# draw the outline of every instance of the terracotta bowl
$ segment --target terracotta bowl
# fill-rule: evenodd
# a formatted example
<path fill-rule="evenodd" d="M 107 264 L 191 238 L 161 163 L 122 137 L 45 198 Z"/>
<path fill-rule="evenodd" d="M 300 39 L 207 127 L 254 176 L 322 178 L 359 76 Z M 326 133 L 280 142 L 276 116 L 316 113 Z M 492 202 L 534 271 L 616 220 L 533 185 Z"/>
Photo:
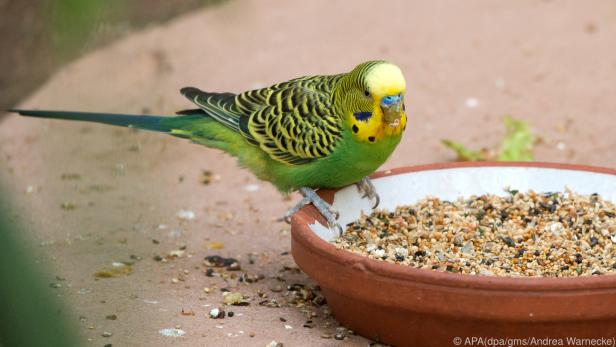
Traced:
<path fill-rule="evenodd" d="M 568 344 L 567 338 L 592 338 L 612 342 L 616 336 L 616 276 L 610 275 L 569 278 L 520 278 L 457 274 L 420 269 L 377 261 L 342 250 L 338 250 L 327 241 L 337 236 L 310 204 L 304 208 L 292 219 L 292 253 L 297 264 L 311 277 L 319 283 L 333 313 L 341 323 L 368 338 L 397 346 L 481 346 L 477 338 L 510 339 L 525 339 L 530 347 L 532 339 L 557 339 L 548 345 Z M 616 170 L 585 166 L 538 163 L 484 163 L 441 164 L 403 168 L 378 173 L 373 176 L 375 186 L 381 197 L 381 208 L 392 210 L 399 205 L 413 203 L 428 195 L 449 199 L 483 193 L 504 194 L 504 186 L 521 191 L 532 189 L 539 192 L 562 191 L 567 187 L 581 194 L 599 193 L 606 199 L 616 202 Z M 340 220 L 343 225 L 357 219 L 361 211 L 370 212 L 370 201 L 361 198 L 353 185 L 336 191 L 328 190 L 319 193 L 341 213 Z"/>

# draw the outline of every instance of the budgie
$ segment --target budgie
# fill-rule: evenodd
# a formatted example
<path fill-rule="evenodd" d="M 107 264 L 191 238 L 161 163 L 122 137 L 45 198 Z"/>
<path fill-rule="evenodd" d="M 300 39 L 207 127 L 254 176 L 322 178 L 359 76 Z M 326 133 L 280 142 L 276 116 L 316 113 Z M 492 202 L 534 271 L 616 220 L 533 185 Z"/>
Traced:
<path fill-rule="evenodd" d="M 95 122 L 167 133 L 209 147 L 219 149 L 237 158 L 240 165 L 248 169 L 259 178 L 270 182 L 283 193 L 298 191 L 304 198 L 289 210 L 283 218 L 287 221 L 304 205 L 312 203 L 325 218 L 330 227 L 343 231 L 337 223 L 338 213 L 314 191 L 320 188 L 337 188 L 355 184 L 364 197 L 374 201 L 374 209 L 379 203 L 379 197 L 368 176 L 384 163 L 399 143 L 407 123 L 404 100 L 406 81 L 399 67 L 386 61 L 368 61 L 357 66 L 348 73 L 301 77 L 267 87 L 235 94 L 229 93 L 205 92 L 193 87 L 182 88 L 180 92 L 199 108 L 180 111 L 175 117 L 15 109 L 11 111 L 27 116 Z"/>

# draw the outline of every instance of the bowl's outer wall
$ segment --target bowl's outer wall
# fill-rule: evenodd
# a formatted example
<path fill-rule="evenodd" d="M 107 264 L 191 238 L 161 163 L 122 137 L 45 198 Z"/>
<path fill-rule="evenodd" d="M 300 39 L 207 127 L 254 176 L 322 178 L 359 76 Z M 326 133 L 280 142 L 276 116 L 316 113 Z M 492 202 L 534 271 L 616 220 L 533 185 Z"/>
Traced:
<path fill-rule="evenodd" d="M 494 320 L 464 319 L 458 317 L 444 316 L 428 313 L 418 313 L 406 310 L 402 307 L 392 308 L 381 306 L 377 303 L 358 301 L 324 287 L 323 292 L 327 298 L 329 304 L 337 319 L 345 326 L 352 328 L 361 335 L 376 341 L 381 341 L 394 346 L 435 347 L 454 346 L 453 339 L 458 337 L 464 339 L 476 337 L 508 339 L 518 339 L 543 338 L 547 337 L 565 339 L 570 337 L 585 338 L 616 337 L 616 320 L 612 319 L 606 320 L 542 322 L 514 322 Z"/>
<path fill-rule="evenodd" d="M 292 219 L 292 252 L 297 264 L 320 284 L 334 315 L 344 324 L 365 336 L 398 346 L 450 346 L 454 337 L 466 338 L 476 336 L 514 338 L 542 337 L 564 338 L 569 337 L 616 338 L 616 276 L 596 276 L 581 278 L 514 278 L 462 275 L 410 268 L 371 259 L 337 249 L 314 234 L 308 225 L 322 218 L 312 206 L 307 206 Z M 538 165 L 616 174 L 614 170 L 555 164 L 522 163 L 517 165 Z M 393 169 L 392 174 L 412 171 L 418 168 Z M 322 195 L 331 202 L 334 191 L 325 191 Z M 491 163 L 477 163 L 478 166 L 489 166 Z M 431 165 L 419 169 L 435 169 Z M 491 164 L 497 167 L 503 163 Z M 455 167 L 455 163 L 445 167 Z"/>

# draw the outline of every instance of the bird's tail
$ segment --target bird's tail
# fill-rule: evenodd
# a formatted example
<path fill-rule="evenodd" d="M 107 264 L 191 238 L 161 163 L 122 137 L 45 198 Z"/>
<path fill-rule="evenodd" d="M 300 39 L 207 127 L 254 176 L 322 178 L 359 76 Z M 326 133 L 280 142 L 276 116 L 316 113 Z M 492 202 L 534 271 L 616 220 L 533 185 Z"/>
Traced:
<path fill-rule="evenodd" d="M 98 113 L 65 111 L 33 110 L 13 109 L 9 111 L 25 116 L 56 119 L 94 122 L 166 133 L 176 137 L 185 139 L 204 146 L 221 150 L 237 158 L 242 166 L 249 167 L 259 177 L 267 180 L 269 176 L 266 155 L 260 148 L 249 143 L 244 135 L 227 124 L 220 121 L 201 109 L 191 109 L 177 112 L 177 116 L 155 116 L 120 114 Z"/>
<path fill-rule="evenodd" d="M 172 132 L 178 125 L 191 119 L 201 117 L 197 114 L 192 114 L 182 113 L 185 115 L 177 117 L 155 116 L 137 115 L 101 113 L 63 111 L 34 110 L 12 109 L 9 112 L 14 112 L 24 116 L 57 119 L 72 120 L 94 122 L 112 125 L 162 132 Z"/>

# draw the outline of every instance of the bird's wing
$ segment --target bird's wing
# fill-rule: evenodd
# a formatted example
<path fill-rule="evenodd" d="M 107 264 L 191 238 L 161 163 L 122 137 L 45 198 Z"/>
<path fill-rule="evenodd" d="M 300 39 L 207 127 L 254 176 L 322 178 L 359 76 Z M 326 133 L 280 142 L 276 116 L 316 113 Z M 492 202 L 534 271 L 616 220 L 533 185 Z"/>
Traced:
<path fill-rule="evenodd" d="M 182 88 L 181 93 L 196 104 L 209 116 L 226 126 L 242 134 L 248 142 L 261 148 L 273 159 L 284 163 L 297 165 L 307 163 L 330 154 L 341 136 L 342 128 L 342 118 L 334 112 L 331 96 L 334 84 L 341 75 L 325 76 L 303 77 L 277 84 L 267 88 L 253 90 L 238 94 L 205 92 L 193 87 Z"/>
<path fill-rule="evenodd" d="M 181 89 L 181 93 L 202 109 L 205 113 L 224 125 L 236 131 L 240 132 L 239 125 L 242 114 L 237 108 L 235 104 L 235 100 L 236 94 L 230 93 L 217 93 L 205 92 L 193 87 L 186 87 Z M 185 111 L 181 111 L 177 114 L 181 114 Z M 190 112 L 191 110 L 186 110 Z"/>
<path fill-rule="evenodd" d="M 235 103 L 237 108 L 244 116 L 239 119 L 239 127 L 242 134 L 251 142 L 259 146 L 275 160 L 285 163 L 295 165 L 304 164 L 329 155 L 333 150 L 342 133 L 342 118 L 334 112 L 333 101 L 331 97 L 331 91 L 333 87 L 332 76 L 324 77 L 301 78 L 262 89 L 250 91 L 239 94 L 235 97 Z"/>

